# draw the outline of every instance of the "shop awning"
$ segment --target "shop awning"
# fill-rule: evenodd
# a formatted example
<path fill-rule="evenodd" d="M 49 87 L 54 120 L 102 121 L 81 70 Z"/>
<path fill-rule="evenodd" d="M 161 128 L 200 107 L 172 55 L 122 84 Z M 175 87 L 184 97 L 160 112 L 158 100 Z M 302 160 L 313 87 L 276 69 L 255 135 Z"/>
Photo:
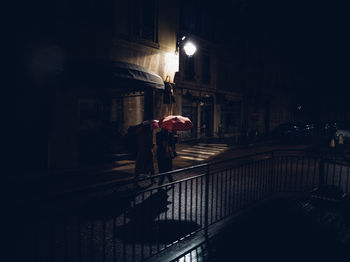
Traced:
<path fill-rule="evenodd" d="M 163 79 L 158 75 L 143 67 L 133 64 L 122 62 L 112 62 L 113 71 L 112 72 L 113 76 L 117 78 L 125 79 L 129 79 L 133 81 L 139 81 L 148 86 L 159 89 L 165 89 Z"/>
<path fill-rule="evenodd" d="M 149 70 L 141 66 L 125 62 L 93 60 L 95 61 L 81 61 L 77 64 L 74 65 L 73 75 L 75 79 L 80 79 L 91 87 L 93 86 L 101 88 L 125 88 L 126 86 L 132 89 L 138 89 L 138 90 L 149 87 L 159 89 L 165 89 L 164 82 L 160 76 Z"/>

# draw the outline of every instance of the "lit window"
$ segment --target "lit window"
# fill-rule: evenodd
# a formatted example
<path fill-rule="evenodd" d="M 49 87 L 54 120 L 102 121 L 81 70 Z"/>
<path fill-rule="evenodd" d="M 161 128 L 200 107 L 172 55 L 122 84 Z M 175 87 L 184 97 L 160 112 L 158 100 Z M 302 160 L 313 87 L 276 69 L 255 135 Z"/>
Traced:
<path fill-rule="evenodd" d="M 157 43 L 158 42 L 157 29 L 157 16 L 158 0 L 135 0 L 135 22 L 134 31 L 136 36 L 141 39 L 146 40 Z"/>

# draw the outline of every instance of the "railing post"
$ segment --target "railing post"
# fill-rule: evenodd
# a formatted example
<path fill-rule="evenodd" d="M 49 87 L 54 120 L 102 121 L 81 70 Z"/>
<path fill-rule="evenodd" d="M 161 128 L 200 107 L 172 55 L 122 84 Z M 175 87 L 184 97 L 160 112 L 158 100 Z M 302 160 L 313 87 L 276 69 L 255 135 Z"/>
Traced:
<path fill-rule="evenodd" d="M 208 164 L 207 171 L 205 175 L 205 201 L 204 199 L 205 208 L 204 212 L 205 218 L 204 223 L 205 235 L 206 239 L 208 236 L 209 218 L 209 187 L 210 169 L 210 164 Z"/>
<path fill-rule="evenodd" d="M 275 156 L 273 151 L 271 154 L 271 165 L 270 176 L 269 180 L 270 194 L 272 194 L 274 189 L 273 184 L 274 168 L 275 160 Z"/>

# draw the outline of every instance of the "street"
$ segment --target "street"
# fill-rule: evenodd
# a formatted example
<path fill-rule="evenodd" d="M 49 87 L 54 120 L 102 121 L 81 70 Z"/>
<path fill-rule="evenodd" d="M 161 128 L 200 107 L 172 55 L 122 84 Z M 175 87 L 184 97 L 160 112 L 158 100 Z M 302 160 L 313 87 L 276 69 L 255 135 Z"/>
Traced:
<path fill-rule="evenodd" d="M 14 1 L 9 10 L 9 46 L 4 48 L 9 56 L 5 101 L 5 129 L 3 185 L 5 194 L 4 226 L 11 260 L 23 262 L 186 262 L 184 255 L 201 243 L 185 246 L 194 238 L 203 237 L 206 245 L 217 233 L 216 228 L 227 229 L 228 221 L 255 206 L 273 198 L 299 196 L 325 200 L 331 203 L 342 202 L 350 193 L 350 93 L 348 72 L 349 42 L 346 34 L 349 15 L 344 0 L 336 3 L 317 1 L 224 1 L 174 0 L 62 1 Z M 174 249 L 178 255 L 154 261 L 150 260 Z M 246 252 L 255 252 L 261 258 L 257 248 Z M 242 237 L 235 239 L 241 244 Z"/>
<path fill-rule="evenodd" d="M 293 149 L 302 150 L 308 148 L 310 145 L 292 145 L 268 144 L 246 145 L 241 146 L 237 145 L 229 146 L 224 143 L 202 143 L 193 145 L 183 144 L 178 144 L 177 147 L 178 156 L 173 159 L 173 170 L 180 169 L 209 162 L 223 161 L 235 158 L 242 157 L 253 154 L 275 150 L 286 150 Z M 37 190 L 44 190 L 50 194 L 80 190 L 87 188 L 91 188 L 112 183 L 116 183 L 125 184 L 132 181 L 134 177 L 134 172 L 135 160 L 122 160 L 120 161 L 115 161 L 113 165 L 98 171 L 85 170 L 70 174 L 51 176 L 47 183 L 43 182 L 46 188 Z M 203 169 L 198 168 L 194 171 L 181 173 L 176 175 L 177 179 L 182 179 L 192 175 L 203 173 Z M 156 175 L 158 171 L 156 157 L 154 157 L 154 163 Z M 33 180 L 33 191 L 37 183 Z"/>

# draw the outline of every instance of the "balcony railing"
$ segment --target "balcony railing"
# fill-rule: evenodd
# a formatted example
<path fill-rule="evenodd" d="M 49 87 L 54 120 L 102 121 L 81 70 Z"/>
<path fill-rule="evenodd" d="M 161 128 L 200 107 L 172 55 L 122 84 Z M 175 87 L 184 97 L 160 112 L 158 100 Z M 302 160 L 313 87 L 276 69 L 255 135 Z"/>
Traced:
<path fill-rule="evenodd" d="M 169 172 L 176 178 L 175 182 L 141 190 L 137 190 L 129 184 L 114 183 L 91 189 L 38 199 L 18 207 L 11 225 L 15 235 L 16 261 L 142 261 L 199 232 L 206 234 L 211 226 L 231 216 L 253 204 L 282 192 L 303 192 L 308 193 L 321 184 L 334 185 L 342 189 L 345 193 L 349 192 L 349 177 L 350 165 L 349 161 L 343 161 L 310 157 L 305 155 L 303 151 L 270 151 L 225 161 L 204 164 Z M 148 177 L 139 181 L 141 185 L 148 182 Z"/>

